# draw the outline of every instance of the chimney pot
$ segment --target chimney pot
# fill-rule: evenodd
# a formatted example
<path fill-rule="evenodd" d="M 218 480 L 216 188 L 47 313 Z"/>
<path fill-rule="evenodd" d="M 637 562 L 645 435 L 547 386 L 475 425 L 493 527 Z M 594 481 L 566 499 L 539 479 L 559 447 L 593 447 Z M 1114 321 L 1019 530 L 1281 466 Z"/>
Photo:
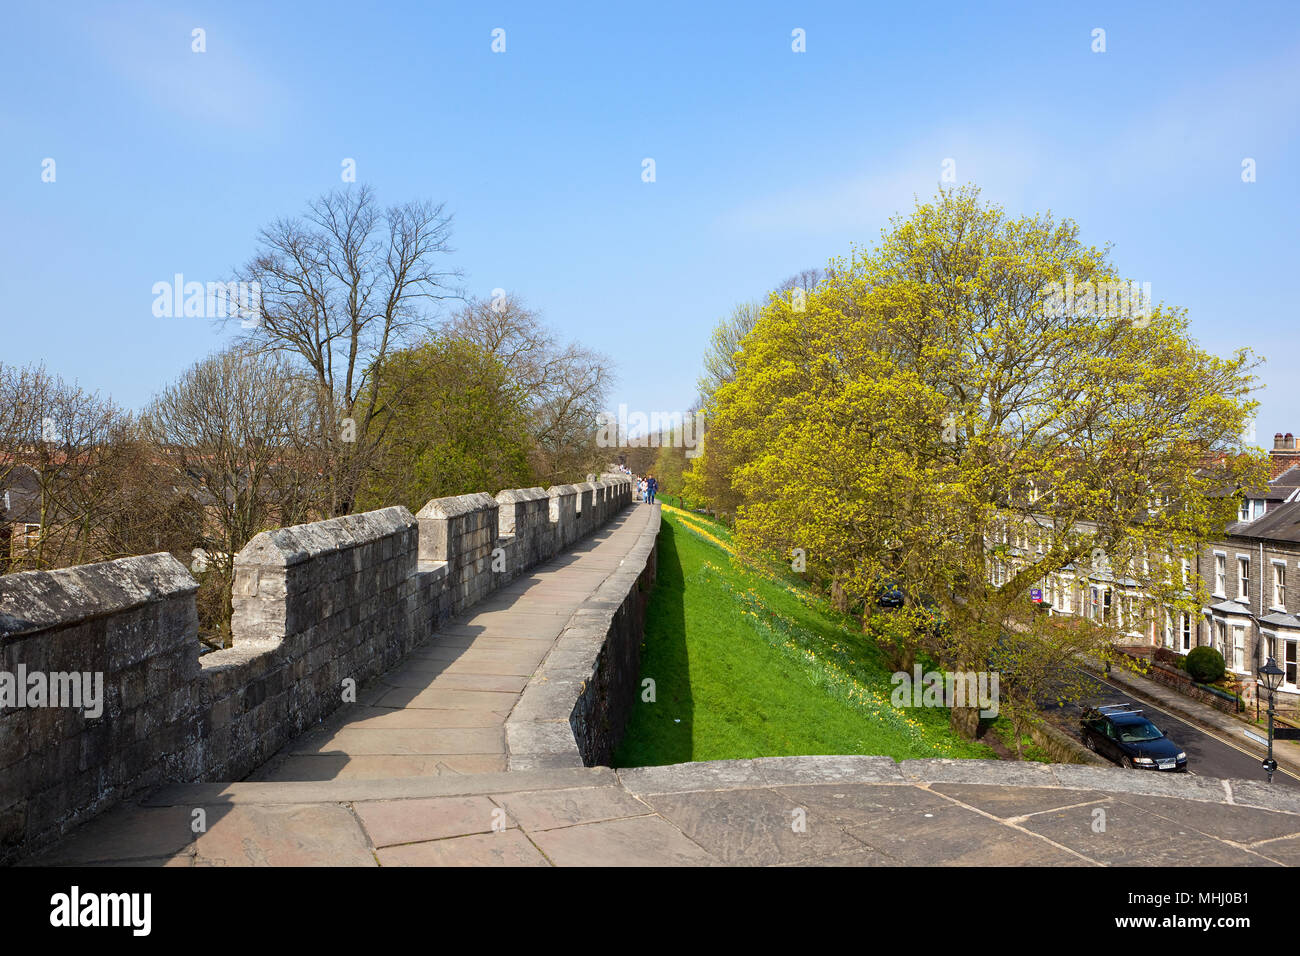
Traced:
<path fill-rule="evenodd" d="M 1274 449 L 1282 449 L 1284 446 L 1284 438 L 1283 433 L 1275 433 L 1274 440 Z"/>

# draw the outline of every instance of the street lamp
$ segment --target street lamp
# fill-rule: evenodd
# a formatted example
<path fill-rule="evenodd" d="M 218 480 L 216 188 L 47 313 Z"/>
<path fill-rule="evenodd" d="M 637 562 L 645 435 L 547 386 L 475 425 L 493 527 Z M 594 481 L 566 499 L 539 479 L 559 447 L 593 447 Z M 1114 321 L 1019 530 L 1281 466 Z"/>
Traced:
<path fill-rule="evenodd" d="M 1274 695 L 1281 683 L 1284 673 L 1276 664 L 1273 658 L 1269 657 L 1264 665 L 1260 667 L 1258 678 L 1268 692 L 1268 755 L 1262 765 L 1266 771 L 1269 783 L 1278 765 L 1273 757 L 1273 735 Z"/>

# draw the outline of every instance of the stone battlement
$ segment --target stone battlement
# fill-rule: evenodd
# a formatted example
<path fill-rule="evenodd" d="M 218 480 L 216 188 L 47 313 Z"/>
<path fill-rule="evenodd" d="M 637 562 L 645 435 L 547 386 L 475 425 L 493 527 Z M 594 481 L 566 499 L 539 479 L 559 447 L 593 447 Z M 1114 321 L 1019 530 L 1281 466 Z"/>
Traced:
<path fill-rule="evenodd" d="M 49 706 L 57 700 L 0 700 L 0 863 L 37 848 L 145 786 L 240 779 L 345 702 L 345 692 L 392 668 L 444 622 L 600 527 L 632 501 L 632 484 L 624 475 L 606 475 L 596 482 L 435 499 L 415 514 L 397 507 L 260 533 L 235 557 L 231 648 L 200 656 L 194 578 L 168 553 L 49 571 L 0 576 L 0 696 L 18 671 L 39 675 L 55 689 L 54 675 L 101 675 L 102 714 L 86 706 Z"/>

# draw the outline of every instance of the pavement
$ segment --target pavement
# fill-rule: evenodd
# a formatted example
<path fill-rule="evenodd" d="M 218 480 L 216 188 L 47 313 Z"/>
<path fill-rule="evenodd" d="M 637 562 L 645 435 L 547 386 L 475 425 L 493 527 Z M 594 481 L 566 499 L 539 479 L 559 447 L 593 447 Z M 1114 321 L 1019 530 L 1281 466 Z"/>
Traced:
<path fill-rule="evenodd" d="M 523 691 L 573 616 L 620 564 L 650 520 L 653 508 L 635 505 L 564 553 L 538 566 L 445 625 L 397 667 L 359 690 L 357 703 L 340 708 L 317 728 L 297 738 L 248 778 L 257 781 L 310 781 L 393 778 L 501 772 L 508 770 L 509 752 L 505 724 Z"/>
<path fill-rule="evenodd" d="M 1252 781 L 1223 781 L 1074 765 L 1010 764 L 993 761 L 918 760 L 895 763 L 890 757 L 774 757 L 632 769 L 589 768 L 401 778 L 170 786 L 96 819 L 35 863 L 62 865 L 207 866 L 603 866 L 830 865 L 1272 866 L 1300 864 L 1300 794 Z"/>

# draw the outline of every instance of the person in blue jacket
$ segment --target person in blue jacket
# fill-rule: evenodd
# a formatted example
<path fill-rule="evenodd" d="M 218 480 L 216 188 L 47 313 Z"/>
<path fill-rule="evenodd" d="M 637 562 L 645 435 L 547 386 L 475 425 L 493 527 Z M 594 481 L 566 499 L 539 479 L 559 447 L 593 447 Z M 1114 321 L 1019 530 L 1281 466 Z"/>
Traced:
<path fill-rule="evenodd" d="M 658 485 L 657 481 L 652 474 L 647 477 L 647 499 L 648 503 L 653 504 L 656 496 Z"/>

